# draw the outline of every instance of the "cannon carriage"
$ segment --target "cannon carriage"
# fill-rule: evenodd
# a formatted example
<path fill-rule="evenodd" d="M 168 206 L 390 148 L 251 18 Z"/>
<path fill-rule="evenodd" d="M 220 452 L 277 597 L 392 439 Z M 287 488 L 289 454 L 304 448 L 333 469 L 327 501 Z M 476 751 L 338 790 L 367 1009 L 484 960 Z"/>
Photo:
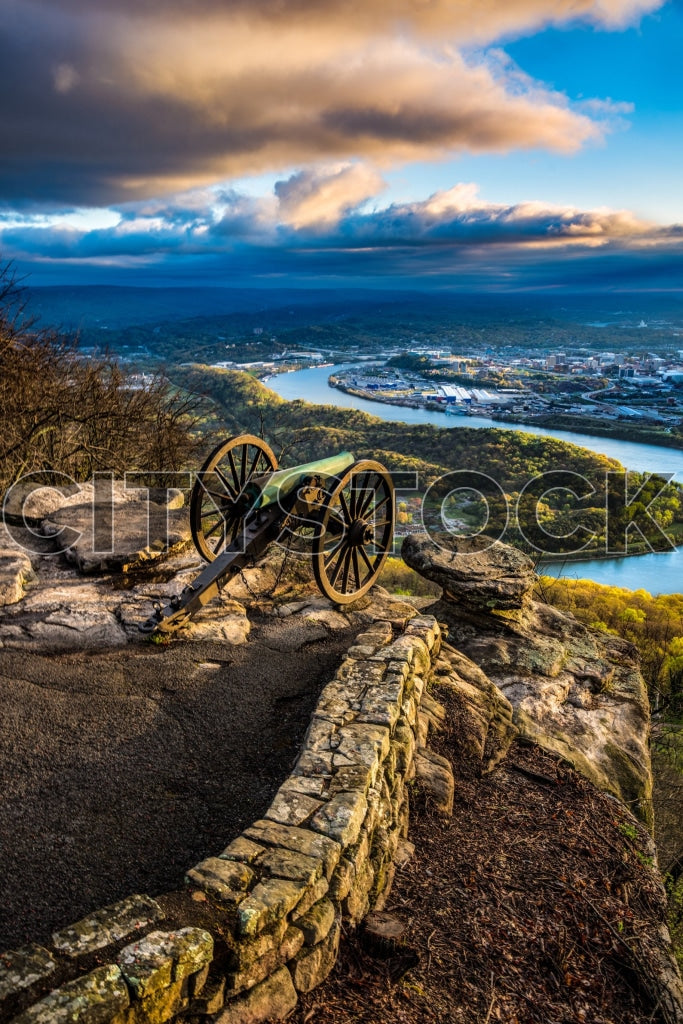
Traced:
<path fill-rule="evenodd" d="M 347 604 L 363 596 L 374 584 L 392 547 L 395 509 L 394 490 L 389 472 L 377 460 L 357 460 L 348 452 L 288 469 L 280 469 L 272 449 L 256 435 L 241 435 L 222 442 L 207 459 L 197 475 L 190 498 L 190 522 L 195 548 L 208 563 L 195 579 L 165 606 L 157 604 L 153 615 L 139 627 L 146 633 L 170 633 L 184 625 L 196 612 L 214 598 L 224 584 L 248 564 L 261 556 L 273 541 L 290 542 L 293 537 L 309 552 L 315 578 L 321 592 L 336 604 Z"/>

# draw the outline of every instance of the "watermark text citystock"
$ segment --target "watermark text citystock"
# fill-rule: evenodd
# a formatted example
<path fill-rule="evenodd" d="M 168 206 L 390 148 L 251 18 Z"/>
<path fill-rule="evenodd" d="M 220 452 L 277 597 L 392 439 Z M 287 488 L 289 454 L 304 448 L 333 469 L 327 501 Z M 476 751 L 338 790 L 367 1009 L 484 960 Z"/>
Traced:
<path fill-rule="evenodd" d="M 440 547 L 447 547 L 449 539 L 479 538 L 476 548 L 480 551 L 496 541 L 521 542 L 539 557 L 578 556 L 583 552 L 617 555 L 626 554 L 635 540 L 642 551 L 675 550 L 675 545 L 665 531 L 666 512 L 656 507 L 659 498 L 666 504 L 665 492 L 675 474 L 639 475 L 635 482 L 627 471 L 606 471 L 598 484 L 571 470 L 550 470 L 531 478 L 511 497 L 492 476 L 475 470 L 452 470 L 425 486 L 416 472 L 390 472 L 395 487 L 397 507 L 404 512 L 398 533 L 424 532 Z M 5 495 L 2 510 L 3 527 L 14 543 L 29 553 L 46 554 L 39 520 L 51 518 L 64 505 L 89 503 L 91 519 L 88 541 L 92 552 L 105 556 L 115 551 L 116 526 L 125 518 L 127 505 L 116 502 L 115 477 L 112 472 L 97 472 L 85 487 L 63 473 L 41 473 L 21 477 Z M 140 525 L 139 547 L 144 548 L 153 540 L 164 544 L 168 537 L 168 497 L 177 490 L 187 495 L 200 479 L 195 472 L 125 473 L 122 493 L 136 499 L 136 520 Z M 286 513 L 283 493 L 275 496 L 283 511 L 283 532 L 278 542 L 291 548 L 291 537 L 297 532 L 314 536 L 317 524 L 315 514 L 302 519 Z M 66 524 L 50 537 L 53 554 L 60 554 L 77 544 L 84 534 Z M 234 518 L 234 503 L 216 499 L 216 515 Z M 48 511 L 36 512 L 36 498 Z M 367 516 L 372 526 L 372 501 Z M 336 480 L 327 483 L 330 492 Z M 155 487 L 146 486 L 153 477 Z"/>

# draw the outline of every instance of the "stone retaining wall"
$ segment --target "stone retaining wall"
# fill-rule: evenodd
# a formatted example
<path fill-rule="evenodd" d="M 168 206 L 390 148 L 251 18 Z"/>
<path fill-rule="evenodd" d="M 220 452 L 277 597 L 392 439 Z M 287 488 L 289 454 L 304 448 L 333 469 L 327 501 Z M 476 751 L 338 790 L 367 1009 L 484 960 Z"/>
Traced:
<path fill-rule="evenodd" d="M 417 771 L 443 813 L 451 813 L 454 785 L 449 764 L 426 749 L 428 732 L 443 720 L 443 709 L 423 691 L 440 647 L 440 629 L 434 617 L 414 617 L 396 638 L 389 622 L 376 622 L 356 639 L 332 681 L 323 690 L 294 770 L 280 788 L 264 818 L 251 825 L 219 855 L 207 858 L 187 872 L 187 890 L 161 897 L 133 896 L 53 935 L 51 948 L 32 946 L 0 956 L 0 1020 L 20 1024 L 159 1024 L 175 1020 L 240 1024 L 283 1018 L 296 1005 L 298 992 L 308 992 L 326 978 L 336 959 L 342 924 L 355 927 L 370 909 L 381 909 L 392 884 L 396 863 L 408 859 L 409 785 Z"/>

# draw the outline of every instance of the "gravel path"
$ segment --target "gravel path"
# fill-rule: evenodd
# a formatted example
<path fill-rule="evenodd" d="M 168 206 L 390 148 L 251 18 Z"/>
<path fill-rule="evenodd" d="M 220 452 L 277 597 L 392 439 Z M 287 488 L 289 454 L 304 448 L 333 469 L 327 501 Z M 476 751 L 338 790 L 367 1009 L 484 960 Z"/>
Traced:
<path fill-rule="evenodd" d="M 256 625 L 246 646 L 236 648 L 216 643 L 173 643 L 166 648 L 143 643 L 115 651 L 47 656 L 0 650 L 0 950 L 47 938 L 52 930 L 72 922 L 91 910 L 137 891 L 157 894 L 181 884 L 184 872 L 203 856 L 219 852 L 242 828 L 261 815 L 294 762 L 320 688 L 329 679 L 351 638 L 351 632 L 328 635 L 320 625 L 266 620 Z"/>

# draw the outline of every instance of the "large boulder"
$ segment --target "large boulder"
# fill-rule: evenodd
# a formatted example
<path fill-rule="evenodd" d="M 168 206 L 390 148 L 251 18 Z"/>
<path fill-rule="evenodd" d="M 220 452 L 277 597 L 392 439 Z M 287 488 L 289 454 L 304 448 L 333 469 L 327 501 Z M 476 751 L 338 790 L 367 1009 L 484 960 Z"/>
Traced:
<path fill-rule="evenodd" d="M 22 601 L 0 610 L 0 648 L 59 651 L 90 650 L 118 646 L 144 638 L 138 627 L 152 615 L 155 602 L 166 604 L 196 577 L 199 567 L 197 557 L 185 555 L 170 559 L 164 566 L 166 579 L 155 581 L 133 577 L 126 579 L 124 588 L 112 586 L 111 577 L 91 576 L 86 580 L 71 568 L 58 565 L 51 559 L 44 559 L 36 580 Z M 216 641 L 234 645 L 245 644 L 251 628 L 245 607 L 224 591 L 203 609 L 177 634 L 179 639 L 197 641 Z"/>
<path fill-rule="evenodd" d="M 444 598 L 474 612 L 507 612 L 521 609 L 537 580 L 532 561 L 525 555 L 516 549 L 485 537 L 460 538 L 449 535 L 430 536 L 423 534 L 407 536 L 403 542 L 402 553 L 405 562 L 422 576 L 436 583 L 443 588 Z"/>
<path fill-rule="evenodd" d="M 0 618 L 0 647 L 46 651 L 89 650 L 126 644 L 127 638 L 116 614 L 111 589 L 96 582 L 91 583 L 66 575 L 62 578 L 39 579 L 38 583 L 20 603 L 6 610 Z"/>
<path fill-rule="evenodd" d="M 79 493 L 63 500 L 60 506 L 49 513 L 42 523 L 41 529 L 45 536 L 53 538 L 66 557 L 83 574 L 126 571 L 166 557 L 188 546 L 191 540 L 188 512 L 183 507 L 183 493 L 177 490 L 127 489 L 117 480 L 109 497 L 92 494 L 92 485 L 84 484 Z"/>
<path fill-rule="evenodd" d="M 3 514 L 11 520 L 27 521 L 37 524 L 62 509 L 100 501 L 109 487 L 109 479 L 103 478 L 96 487 L 92 482 L 77 483 L 73 482 L 67 485 L 53 486 L 38 483 L 33 479 L 15 484 L 3 498 Z M 126 486 L 125 480 L 112 480 L 111 485 L 113 499 L 117 504 L 136 503 L 147 500 L 173 508 L 180 508 L 184 503 L 183 490 L 172 488 Z"/>
<path fill-rule="evenodd" d="M 17 548 L 0 548 L 0 608 L 18 602 L 25 596 L 25 585 L 34 578 L 32 564 L 28 556 Z"/>
<path fill-rule="evenodd" d="M 536 577 L 530 560 L 522 552 L 497 542 L 453 539 L 451 551 L 422 536 L 408 536 L 403 545 L 403 557 L 417 572 L 443 586 L 443 598 L 425 610 L 447 625 L 450 644 L 461 654 L 451 654 L 453 677 L 462 675 L 461 655 L 465 655 L 497 689 L 513 709 L 512 722 L 521 735 L 547 749 L 562 755 L 601 789 L 618 797 L 647 824 L 652 820 L 652 780 L 649 747 L 649 712 L 647 695 L 635 647 L 625 641 L 588 628 L 571 616 L 533 598 L 532 592 Z"/>

